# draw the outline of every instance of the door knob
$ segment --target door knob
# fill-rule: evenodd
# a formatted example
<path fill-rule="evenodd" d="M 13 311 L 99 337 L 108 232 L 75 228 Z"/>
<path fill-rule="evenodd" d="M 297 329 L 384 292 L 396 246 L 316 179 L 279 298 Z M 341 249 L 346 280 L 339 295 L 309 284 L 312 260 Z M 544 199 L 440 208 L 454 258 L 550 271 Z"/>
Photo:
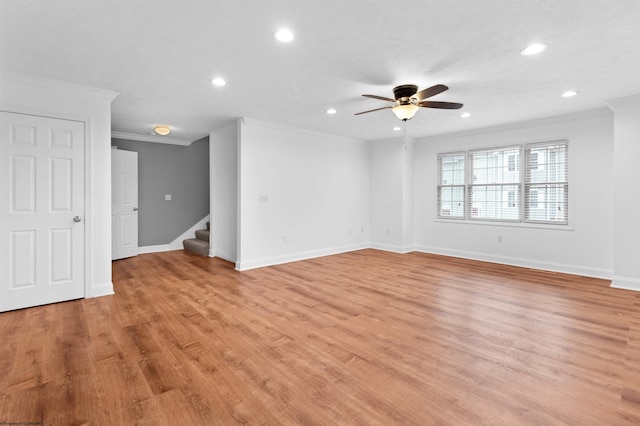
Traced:
<path fill-rule="evenodd" d="M 74 222 L 79 222 L 83 219 L 79 216 L 75 216 L 73 219 Z"/>
<path fill-rule="evenodd" d="M 134 211 L 138 211 L 138 207 L 134 207 L 133 210 Z"/>

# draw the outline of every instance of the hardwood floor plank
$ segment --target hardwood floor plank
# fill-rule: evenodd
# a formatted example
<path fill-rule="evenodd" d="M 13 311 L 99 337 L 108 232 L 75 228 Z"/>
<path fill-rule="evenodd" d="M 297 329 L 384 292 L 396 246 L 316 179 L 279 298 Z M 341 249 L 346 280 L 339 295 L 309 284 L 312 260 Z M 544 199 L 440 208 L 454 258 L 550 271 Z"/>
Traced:
<path fill-rule="evenodd" d="M 114 295 L 63 303 L 0 314 L 0 421 L 38 421 L 48 424 L 144 425 L 323 424 L 370 425 L 409 424 L 431 425 L 640 424 L 640 293 L 612 288 L 603 280 L 419 253 L 401 254 L 364 250 L 238 273 L 230 263 L 178 251 L 143 255 L 113 262 Z"/>

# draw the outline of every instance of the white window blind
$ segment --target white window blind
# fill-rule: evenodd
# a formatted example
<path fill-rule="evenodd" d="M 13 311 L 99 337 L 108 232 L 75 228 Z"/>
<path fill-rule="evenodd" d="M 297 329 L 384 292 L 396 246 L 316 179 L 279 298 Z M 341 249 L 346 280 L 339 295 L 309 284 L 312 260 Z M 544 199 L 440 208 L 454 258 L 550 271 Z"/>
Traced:
<path fill-rule="evenodd" d="M 469 219 L 516 221 L 520 221 L 520 146 L 515 146 L 470 151 L 468 155 L 468 171 L 467 182 L 469 190 L 469 196 L 467 202 L 467 208 L 469 212 Z"/>
<path fill-rule="evenodd" d="M 451 153 L 439 155 L 438 159 L 439 182 L 438 187 L 438 217 L 465 219 L 465 153 Z"/>
<path fill-rule="evenodd" d="M 525 210 L 524 217 L 526 222 L 568 224 L 568 141 L 555 141 L 543 143 L 525 145 L 525 184 L 524 188 L 525 196 Z"/>

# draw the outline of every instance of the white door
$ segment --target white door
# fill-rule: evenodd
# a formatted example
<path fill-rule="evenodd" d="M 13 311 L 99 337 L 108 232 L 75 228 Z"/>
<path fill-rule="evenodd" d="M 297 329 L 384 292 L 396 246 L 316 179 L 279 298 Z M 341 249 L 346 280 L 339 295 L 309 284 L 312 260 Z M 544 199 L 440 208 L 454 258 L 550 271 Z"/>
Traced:
<path fill-rule="evenodd" d="M 134 152 L 112 149 L 112 256 L 114 260 L 138 255 L 138 161 L 137 152 Z"/>
<path fill-rule="evenodd" d="M 0 312 L 79 298 L 84 297 L 84 123 L 16 113 L 0 112 Z"/>

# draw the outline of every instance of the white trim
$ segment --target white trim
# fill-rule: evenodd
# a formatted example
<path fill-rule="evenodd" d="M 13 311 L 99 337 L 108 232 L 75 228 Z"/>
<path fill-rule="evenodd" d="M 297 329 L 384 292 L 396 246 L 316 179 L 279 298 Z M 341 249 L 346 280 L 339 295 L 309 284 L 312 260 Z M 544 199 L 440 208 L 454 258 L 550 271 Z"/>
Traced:
<path fill-rule="evenodd" d="M 122 132 L 112 131 L 110 136 L 114 139 L 118 139 L 136 141 L 151 142 L 156 143 L 176 145 L 183 146 L 189 146 L 194 142 L 189 140 L 183 139 L 174 138 L 170 138 L 163 136 L 149 135 L 129 133 Z"/>
<path fill-rule="evenodd" d="M 170 251 L 183 249 L 183 240 L 191 238 L 194 238 L 195 232 L 196 230 L 205 229 L 206 227 L 206 222 L 210 220 L 210 215 L 207 215 L 179 236 L 172 241 L 171 243 L 167 244 L 156 245 L 139 247 L 138 253 L 141 254 Z"/>
<path fill-rule="evenodd" d="M 143 246 L 139 247 L 138 250 L 138 254 L 144 254 L 160 252 L 171 251 L 175 249 L 171 248 L 169 244 L 162 244 L 164 245 Z"/>
<path fill-rule="evenodd" d="M 414 246 L 407 246 L 405 247 L 401 246 L 382 243 L 370 243 L 369 247 L 373 249 L 401 254 L 406 254 L 411 252 L 415 250 Z"/>
<path fill-rule="evenodd" d="M 89 297 L 99 297 L 104 296 L 111 295 L 115 294 L 112 282 L 105 282 L 107 283 L 102 283 L 93 285 L 92 288 L 92 292 L 91 296 L 86 296 Z"/>
<path fill-rule="evenodd" d="M 251 269 L 269 266 L 310 259 L 331 255 L 349 252 L 369 248 L 369 244 L 365 243 L 357 243 L 359 244 L 354 244 L 324 249 L 315 250 L 304 252 L 284 255 L 246 261 L 241 261 L 236 263 L 236 270 L 241 271 L 245 271 Z"/>
<path fill-rule="evenodd" d="M 230 257 L 232 256 L 228 256 L 224 254 L 216 253 L 213 252 L 213 249 L 210 248 L 209 257 L 213 257 L 222 259 L 228 262 L 236 264 L 235 263 L 237 262 L 235 260 Z"/>
<path fill-rule="evenodd" d="M 0 74 L 0 78 L 15 82 L 24 83 L 35 86 L 43 87 L 48 89 L 52 88 L 67 91 L 71 91 L 85 95 L 100 97 L 108 100 L 112 102 L 118 97 L 120 93 L 113 91 L 91 87 L 55 80 L 33 75 L 6 71 L 2 71 Z"/>
<path fill-rule="evenodd" d="M 245 117 L 242 117 L 239 121 L 242 125 L 256 126 L 284 131 L 294 133 L 326 139 L 330 139 L 336 141 L 354 143 L 360 145 L 369 145 L 368 141 L 327 133 L 290 126 L 257 120 Z"/>
<path fill-rule="evenodd" d="M 617 109 L 629 106 L 633 106 L 639 104 L 640 104 L 640 93 L 635 95 L 629 96 L 621 98 L 612 99 L 605 102 L 610 109 L 614 111 Z"/>
<path fill-rule="evenodd" d="M 525 129 L 545 125 L 551 125 L 559 123 L 565 123 L 569 121 L 578 120 L 585 118 L 594 118 L 607 116 L 611 116 L 612 111 L 607 107 L 593 110 L 529 120 L 520 122 L 507 123 L 450 133 L 435 134 L 419 138 L 415 138 L 417 142 L 427 142 L 431 140 L 437 140 L 440 142 L 463 137 L 484 135 L 488 134 L 505 132 L 505 131 Z"/>
<path fill-rule="evenodd" d="M 636 291 L 640 291 L 640 279 L 627 277 L 614 276 L 612 280 L 611 287 L 614 288 L 630 290 Z"/>
<path fill-rule="evenodd" d="M 607 269 L 585 267 L 585 266 L 533 260 L 506 256 L 490 255 L 484 253 L 428 246 L 419 245 L 415 250 L 419 252 L 443 255 L 481 261 L 541 270 L 585 276 L 604 279 L 610 279 L 614 271 Z"/>

